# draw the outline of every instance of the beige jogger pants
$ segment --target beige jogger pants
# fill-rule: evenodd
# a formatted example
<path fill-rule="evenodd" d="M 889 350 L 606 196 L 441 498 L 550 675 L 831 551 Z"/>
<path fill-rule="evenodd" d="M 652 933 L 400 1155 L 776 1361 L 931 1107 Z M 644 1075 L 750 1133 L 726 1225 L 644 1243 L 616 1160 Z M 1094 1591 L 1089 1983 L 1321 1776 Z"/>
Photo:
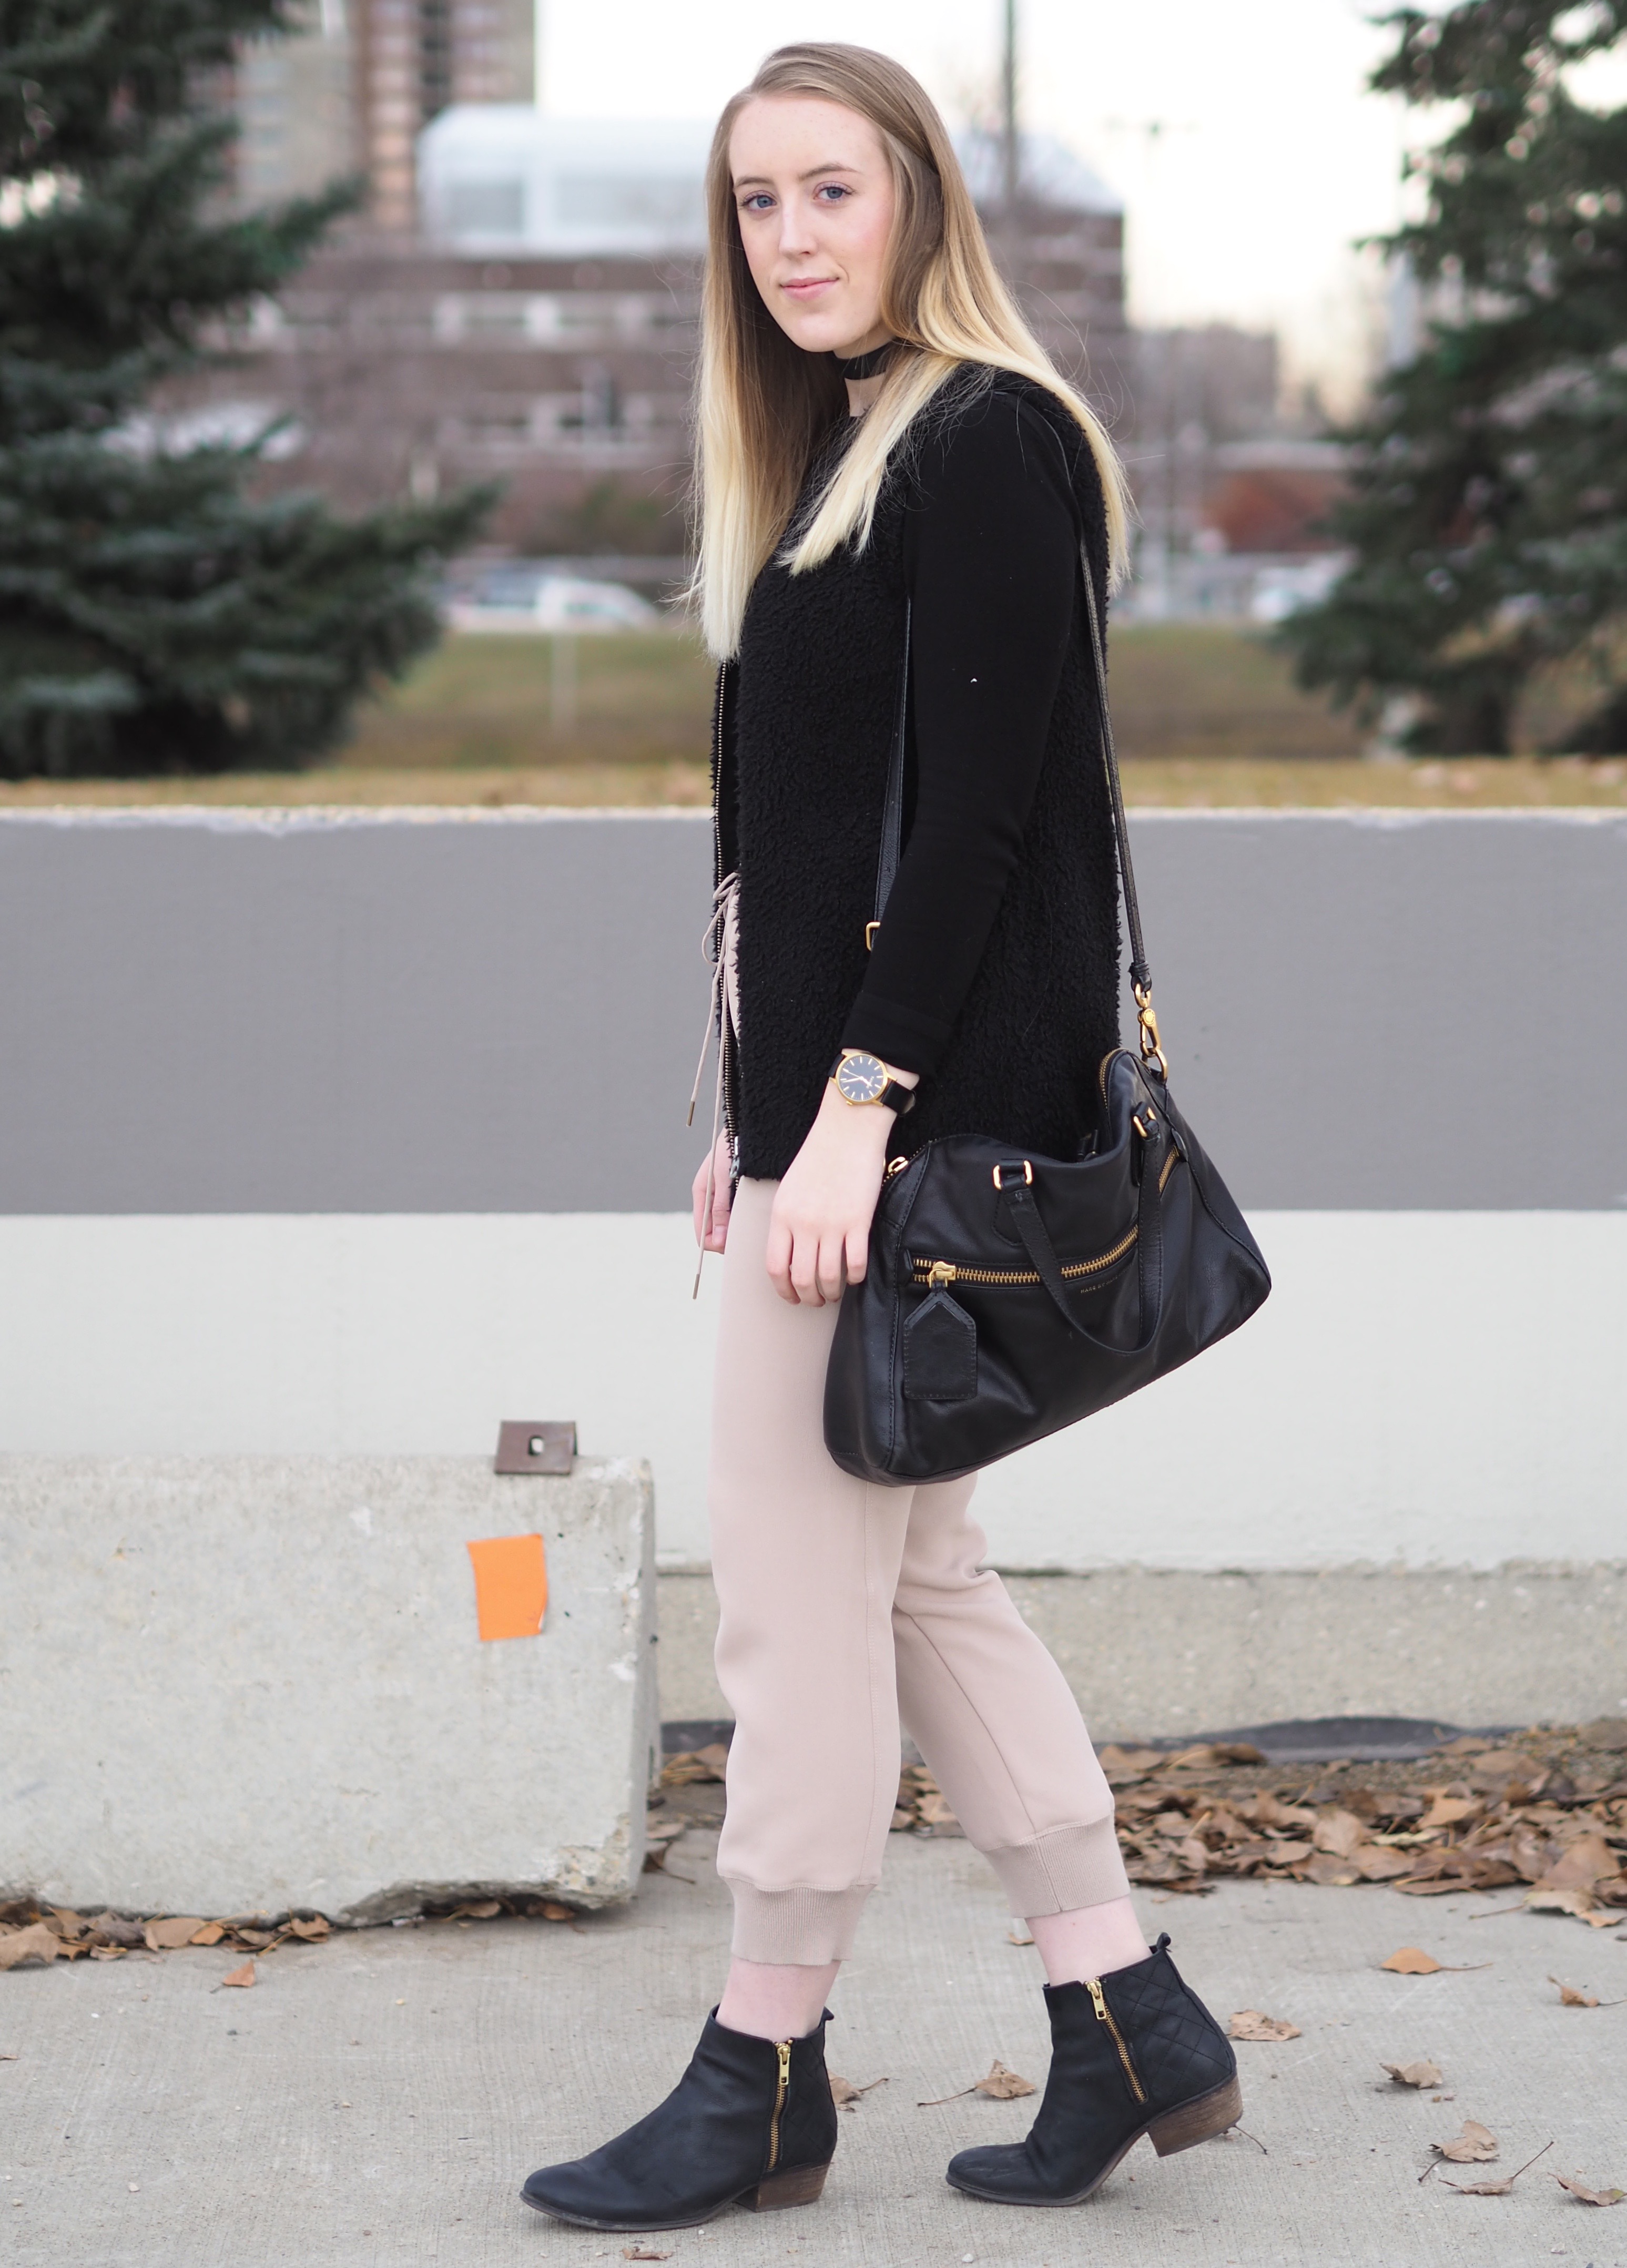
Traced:
<path fill-rule="evenodd" d="M 775 1294 L 763 1266 L 775 1182 L 741 1181 L 730 1219 L 723 1271 L 710 1485 L 712 1566 L 721 1611 L 716 1660 L 720 1685 L 736 1717 L 718 1866 L 735 1899 L 734 1954 L 755 1962 L 817 1965 L 847 1956 L 866 1895 L 878 1879 L 898 1786 L 901 1715 L 971 1840 L 993 1863 L 1018 1916 L 1064 1912 L 1129 1894 L 1113 1824 L 1113 1800 L 1064 1675 L 982 1560 L 986 1543 L 968 1510 L 975 1480 L 910 1487 L 874 1487 L 845 1475 L 828 1457 L 822 1439 L 822 1385 L 837 1308 L 792 1307 Z"/>

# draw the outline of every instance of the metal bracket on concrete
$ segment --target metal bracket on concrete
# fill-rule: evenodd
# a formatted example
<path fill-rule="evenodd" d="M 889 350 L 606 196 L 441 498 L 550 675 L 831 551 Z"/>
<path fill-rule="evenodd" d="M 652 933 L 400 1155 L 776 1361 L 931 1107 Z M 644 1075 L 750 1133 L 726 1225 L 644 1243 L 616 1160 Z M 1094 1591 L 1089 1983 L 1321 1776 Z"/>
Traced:
<path fill-rule="evenodd" d="M 493 1469 L 499 1475 L 570 1475 L 577 1452 L 577 1428 L 574 1421 L 503 1421 L 501 1425 Z"/>

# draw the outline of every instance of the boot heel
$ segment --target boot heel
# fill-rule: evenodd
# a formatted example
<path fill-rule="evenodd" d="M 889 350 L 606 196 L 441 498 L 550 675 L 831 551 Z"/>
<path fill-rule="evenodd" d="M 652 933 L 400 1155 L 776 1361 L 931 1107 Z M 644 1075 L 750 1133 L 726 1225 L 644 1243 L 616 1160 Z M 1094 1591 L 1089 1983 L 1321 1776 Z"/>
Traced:
<path fill-rule="evenodd" d="M 1235 2075 L 1219 2088 L 1181 2107 L 1153 2122 L 1147 2130 L 1159 2156 L 1174 2154 L 1225 2132 L 1240 2119 L 1243 2107 L 1240 2084 Z"/>
<path fill-rule="evenodd" d="M 770 2211 L 812 2204 L 821 2197 L 830 2161 L 822 2164 L 791 2169 L 769 2176 L 741 2200 L 757 2212 Z"/>

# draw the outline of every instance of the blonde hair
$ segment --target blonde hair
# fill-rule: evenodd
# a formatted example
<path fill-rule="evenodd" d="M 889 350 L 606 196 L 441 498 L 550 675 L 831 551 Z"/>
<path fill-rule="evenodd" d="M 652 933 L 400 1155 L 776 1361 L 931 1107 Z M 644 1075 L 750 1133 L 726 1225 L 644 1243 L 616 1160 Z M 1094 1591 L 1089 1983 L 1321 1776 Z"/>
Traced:
<path fill-rule="evenodd" d="M 793 574 L 818 566 L 842 544 L 867 542 L 890 455 L 915 418 L 964 364 L 1018 372 L 1049 391 L 1080 425 L 1093 455 L 1105 494 L 1110 571 L 1116 577 L 1125 563 L 1130 514 L 1125 481 L 1111 441 L 1090 406 L 1056 369 L 996 269 L 952 144 L 935 107 L 914 77 L 887 55 L 847 44 L 802 43 L 777 49 L 719 116 L 706 173 L 709 233 L 697 387 L 699 551 L 693 586 L 708 644 L 721 659 L 736 651 L 749 590 L 785 532 L 813 453 L 847 410 L 846 390 L 833 357 L 799 349 L 769 314 L 750 274 L 741 239 L 729 163 L 730 134 L 742 107 L 757 97 L 796 94 L 829 100 L 865 116 L 879 131 L 891 169 L 897 207 L 881 290 L 880 319 L 906 350 L 893 353 L 881 389 L 805 524 L 791 533 L 784 558 Z"/>

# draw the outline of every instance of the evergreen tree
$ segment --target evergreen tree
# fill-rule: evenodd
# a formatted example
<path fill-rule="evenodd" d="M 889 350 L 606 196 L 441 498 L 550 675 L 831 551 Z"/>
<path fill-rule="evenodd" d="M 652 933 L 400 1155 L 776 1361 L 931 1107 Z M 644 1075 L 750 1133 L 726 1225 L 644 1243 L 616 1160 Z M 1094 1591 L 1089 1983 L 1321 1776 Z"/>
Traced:
<path fill-rule="evenodd" d="M 490 500 L 487 490 L 341 520 L 313 497 L 256 500 L 249 491 L 268 434 L 242 444 L 173 448 L 142 406 L 160 380 L 202 364 L 260 296 L 276 293 L 356 194 L 353 186 L 241 217 L 225 206 L 233 122 L 215 96 L 241 41 L 288 31 L 297 0 L 0 0 L 0 774 L 126 775 L 297 764 L 335 743 L 356 700 L 381 673 L 394 674 L 438 635 L 432 583 L 441 557 L 473 534 Z"/>
<path fill-rule="evenodd" d="M 1506 754 L 1518 698 L 1535 668 L 1586 654 L 1599 677 L 1599 705 L 1568 745 L 1605 750 L 1627 748 L 1627 121 L 1580 107 L 1565 87 L 1564 67 L 1614 45 L 1627 29 L 1627 0 L 1467 0 L 1435 16 L 1410 7 L 1388 17 L 1396 45 L 1371 83 L 1416 105 L 1450 105 L 1446 136 L 1413 163 L 1428 200 L 1422 217 L 1383 240 L 1392 257 L 1408 261 L 1432 315 L 1417 357 L 1383 375 L 1371 411 L 1346 435 L 1355 452 L 1350 493 L 1329 524 L 1356 556 L 1326 602 L 1292 616 L 1279 635 L 1296 653 L 1299 680 L 1371 716 L 1395 695 L 1413 697 L 1412 747 L 1453 753 Z"/>

